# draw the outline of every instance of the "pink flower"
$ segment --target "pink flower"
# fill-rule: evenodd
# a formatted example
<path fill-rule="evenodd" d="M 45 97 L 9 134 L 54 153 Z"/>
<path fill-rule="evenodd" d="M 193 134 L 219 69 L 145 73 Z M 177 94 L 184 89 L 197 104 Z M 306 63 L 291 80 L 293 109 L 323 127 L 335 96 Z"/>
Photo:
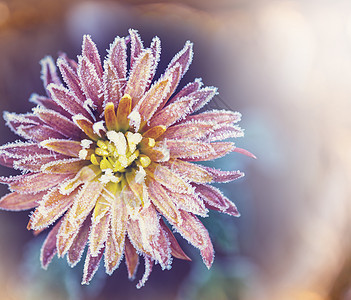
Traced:
<path fill-rule="evenodd" d="M 0 147 L 0 164 L 23 171 L 22 175 L 0 178 L 1 182 L 7 184 L 12 192 L 1 199 L 0 208 L 7 210 L 34 209 L 27 228 L 38 232 L 52 226 L 42 248 L 41 257 L 42 265 L 45 269 L 56 254 L 60 257 L 67 256 L 68 263 L 73 267 L 80 261 L 84 248 L 88 246 L 82 283 L 88 284 L 98 267 L 103 254 L 106 272 L 111 275 L 125 255 L 129 278 L 133 278 L 139 262 L 139 256 L 143 256 L 145 263 L 145 274 L 136 287 L 143 286 L 151 271 L 154 262 L 159 263 L 162 269 L 170 269 L 172 257 L 190 260 L 179 245 L 164 219 L 189 242 L 200 250 L 204 262 L 208 268 L 213 264 L 214 252 L 208 232 L 196 215 L 206 218 L 209 208 L 235 216 L 239 214 L 234 204 L 209 184 L 213 182 L 227 182 L 244 176 L 240 171 L 222 171 L 200 165 L 192 162 L 213 160 L 235 150 L 253 157 L 249 152 L 235 147 L 233 143 L 219 141 L 224 139 L 243 136 L 243 132 L 235 123 L 240 120 L 240 113 L 222 110 L 214 110 L 196 114 L 218 91 L 213 87 L 202 87 L 201 80 L 197 79 L 176 93 L 179 82 L 189 67 L 193 56 L 192 43 L 187 42 L 182 50 L 174 57 L 161 77 L 152 83 L 160 56 L 160 40 L 155 36 L 149 48 L 145 48 L 136 30 L 131 30 L 128 38 L 115 38 L 102 65 L 96 46 L 88 35 L 83 38 L 82 55 L 78 57 L 78 63 L 63 55 L 56 61 L 64 83 L 62 83 L 51 56 L 42 59 L 42 77 L 47 96 L 32 95 L 30 101 L 37 104 L 32 113 L 18 114 L 5 112 L 4 116 L 8 126 L 26 141 L 11 143 Z M 130 71 L 127 70 L 127 44 L 131 43 Z"/>

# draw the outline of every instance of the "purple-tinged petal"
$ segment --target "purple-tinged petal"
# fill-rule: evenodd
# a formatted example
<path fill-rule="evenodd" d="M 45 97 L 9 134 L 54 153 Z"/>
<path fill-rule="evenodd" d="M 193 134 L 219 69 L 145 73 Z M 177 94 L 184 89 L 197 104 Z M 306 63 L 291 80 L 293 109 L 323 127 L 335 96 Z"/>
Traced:
<path fill-rule="evenodd" d="M 142 278 L 138 283 L 136 286 L 138 290 L 139 289 L 144 286 L 150 275 L 152 271 L 153 263 L 153 262 L 152 258 L 147 255 L 144 255 L 145 266 L 145 270 L 144 274 Z"/>
<path fill-rule="evenodd" d="M 85 262 L 84 267 L 83 276 L 81 284 L 83 285 L 84 284 L 88 285 L 95 274 L 99 266 L 104 252 L 104 248 L 102 248 L 98 254 L 97 256 L 92 256 L 89 250 L 88 251 Z"/>
<path fill-rule="evenodd" d="M 69 210 L 66 214 L 64 218 L 57 237 L 57 244 L 58 254 L 61 258 L 69 249 L 78 233 L 81 226 L 86 218 L 94 207 L 97 200 L 101 193 L 103 189 L 103 185 L 98 181 L 92 181 L 84 184 L 78 193 L 75 199 L 73 204 Z"/>
<path fill-rule="evenodd" d="M 53 84 L 49 84 L 47 88 L 49 90 L 53 100 L 65 110 L 72 115 L 75 115 L 82 114 L 86 117 L 90 119 L 92 119 L 91 115 L 90 114 L 83 105 L 76 97 L 76 96 L 67 89 L 62 86 L 57 85 Z"/>
<path fill-rule="evenodd" d="M 197 184 L 193 184 L 195 188 L 195 190 L 204 201 L 206 206 L 207 207 L 211 209 L 219 211 L 236 217 L 240 216 L 240 214 L 237 209 L 235 205 L 227 198 L 222 194 L 220 190 L 214 187 L 209 185 Z"/>
<path fill-rule="evenodd" d="M 195 99 L 197 99 L 197 100 L 195 104 L 192 108 L 192 112 L 195 112 L 199 110 L 207 104 L 217 93 L 217 88 L 213 87 L 206 87 L 190 94 L 189 96 L 191 96 Z"/>
<path fill-rule="evenodd" d="M 37 206 L 38 206 L 38 201 L 42 199 L 42 198 L 46 193 L 47 192 L 42 192 L 35 194 L 20 194 L 16 192 L 12 192 L 12 193 L 6 195 L 0 199 L 0 209 L 4 210 L 15 211 L 19 211 L 24 210 L 31 209 Z"/>
<path fill-rule="evenodd" d="M 136 271 L 139 264 L 139 255 L 138 255 L 136 250 L 129 240 L 129 238 L 126 238 L 125 243 L 125 255 L 127 268 L 128 272 L 128 276 L 131 280 L 135 278 Z"/>
<path fill-rule="evenodd" d="M 85 57 L 92 63 L 100 79 L 101 77 L 102 79 L 103 71 L 100 56 L 97 49 L 96 44 L 94 43 L 89 35 L 85 35 L 83 36 L 82 55 Z"/>
<path fill-rule="evenodd" d="M 171 170 L 171 171 L 176 173 L 187 180 L 192 182 L 201 183 L 207 183 L 212 182 L 213 178 L 210 172 L 207 172 L 207 170 L 196 164 L 190 163 L 182 160 L 176 159 L 171 159 L 168 161 L 161 164 L 167 167 Z"/>
<path fill-rule="evenodd" d="M 153 38 L 151 42 L 150 47 L 152 55 L 154 58 L 153 70 L 151 71 L 149 81 L 150 79 L 150 83 L 153 78 L 154 78 L 157 68 L 160 59 L 161 49 L 161 42 L 160 40 L 157 36 Z"/>
<path fill-rule="evenodd" d="M 198 122 L 210 122 L 218 124 L 222 124 L 223 123 L 227 124 L 236 123 L 240 121 L 241 119 L 241 114 L 238 112 L 234 112 L 226 110 L 209 110 L 211 111 L 206 111 L 200 114 L 187 116 L 184 120 L 181 121 L 181 123 Z"/>
<path fill-rule="evenodd" d="M 116 37 L 113 43 L 112 43 L 108 52 L 107 61 L 110 61 L 112 65 L 115 69 L 117 73 L 119 80 L 119 84 L 121 88 L 122 93 L 125 87 L 127 75 L 127 51 L 126 42 L 124 38 Z"/>
<path fill-rule="evenodd" d="M 257 157 L 255 155 L 248 151 L 248 150 L 236 147 L 233 151 L 236 152 L 240 153 L 252 158 L 257 159 Z"/>
<path fill-rule="evenodd" d="M 119 246 L 115 240 L 113 236 L 111 228 L 110 228 L 105 247 L 104 257 L 105 256 L 104 262 L 106 271 L 107 274 L 112 275 L 113 271 L 117 269 L 122 259 L 124 251 L 124 247 L 125 237 L 123 237 L 123 240 L 121 245 L 122 247 Z"/>
<path fill-rule="evenodd" d="M 90 230 L 91 220 L 89 217 L 87 217 L 80 228 L 78 233 L 75 238 L 69 250 L 68 249 L 67 258 L 68 264 L 72 267 L 73 267 L 80 261 L 84 251 L 86 244 L 87 244 Z"/>
<path fill-rule="evenodd" d="M 69 113 L 54 101 L 51 99 L 44 96 L 41 96 L 37 94 L 32 94 L 30 97 L 29 101 L 41 107 L 49 109 L 55 111 L 63 116 L 65 116 L 69 118 L 71 117 L 71 114 Z"/>
<path fill-rule="evenodd" d="M 232 181 L 240 178 L 244 176 L 244 173 L 239 171 L 223 171 L 216 169 L 204 166 L 201 166 L 201 168 L 205 170 L 211 175 L 214 182 L 220 182 L 224 183 Z M 199 183 L 207 183 L 205 182 L 196 182 Z"/>
<path fill-rule="evenodd" d="M 59 58 L 61 58 L 66 61 L 68 66 L 77 74 L 78 63 L 74 60 L 69 58 L 67 54 L 63 52 L 59 51 Z"/>
<path fill-rule="evenodd" d="M 202 86 L 202 82 L 200 78 L 196 78 L 195 81 L 188 84 L 184 87 L 173 97 L 167 102 L 167 106 L 168 105 L 179 100 L 180 99 L 189 95 L 194 92 L 198 91 L 201 87 Z"/>
<path fill-rule="evenodd" d="M 97 141 L 100 137 L 94 131 L 94 127 L 93 129 L 94 124 L 88 119 L 82 115 L 75 115 L 73 118 L 73 122 L 75 123 L 77 127 L 81 129 L 81 131 L 85 133 L 89 138 L 95 141 Z"/>
<path fill-rule="evenodd" d="M 167 68 L 166 73 L 169 69 L 173 68 L 178 62 L 180 64 L 182 72 L 180 77 L 184 77 L 183 76 L 187 71 L 192 61 L 193 55 L 193 45 L 194 44 L 189 41 L 187 41 L 184 47 L 181 51 L 176 54 L 169 64 Z"/>
<path fill-rule="evenodd" d="M 231 152 L 235 151 L 236 147 L 235 147 L 234 143 L 228 142 L 214 142 L 210 143 L 207 143 L 208 144 L 206 145 L 210 144 L 213 150 L 212 152 L 210 151 L 206 153 L 203 153 L 199 155 L 191 155 L 183 157 L 181 158 L 183 158 L 190 162 L 191 161 L 208 161 L 216 159 L 222 157 Z M 203 145 L 206 144 L 206 143 L 202 143 Z"/>
<path fill-rule="evenodd" d="M 183 237 L 195 247 L 199 249 L 201 253 L 204 262 L 208 269 L 210 268 L 213 262 L 214 257 L 214 253 L 213 246 L 211 241 L 207 230 L 198 218 L 192 214 L 182 211 L 180 211 L 183 221 L 181 225 L 173 224 L 176 231 L 180 233 Z"/>
<path fill-rule="evenodd" d="M 148 125 L 144 130 L 160 125 L 167 127 L 169 127 L 189 114 L 193 111 L 191 108 L 194 104 L 197 101 L 191 97 L 184 97 L 173 103 L 165 107 L 155 114 L 151 119 Z"/>
<path fill-rule="evenodd" d="M 103 248 L 108 236 L 108 232 L 110 220 L 110 214 L 106 213 L 99 217 L 94 217 L 94 213 L 93 212 L 91 231 L 89 237 L 89 249 L 92 257 L 93 256 L 97 256 L 100 250 Z"/>
<path fill-rule="evenodd" d="M 34 109 L 34 113 L 45 123 L 50 127 L 59 133 L 60 133 L 64 136 L 73 139 L 80 139 L 81 137 L 81 132 L 73 122 L 67 118 L 58 113 L 54 111 L 37 107 L 37 108 Z"/>
<path fill-rule="evenodd" d="M 60 220 L 50 231 L 45 240 L 42 246 L 40 255 L 40 259 L 42 268 L 46 270 L 48 266 L 57 252 L 56 245 L 56 236 L 58 231 L 61 224 Z"/>
<path fill-rule="evenodd" d="M 170 222 L 173 224 L 181 224 L 182 221 L 180 215 L 179 211 L 173 202 L 170 197 L 160 183 L 152 179 L 148 179 L 146 182 L 148 187 L 149 196 L 152 202 L 160 213 Z"/>
<path fill-rule="evenodd" d="M 207 157 L 211 155 L 215 155 L 216 153 L 211 143 L 199 142 L 200 141 L 178 140 L 165 140 L 166 147 L 170 150 L 170 158 L 181 158 L 186 160 L 191 159 L 203 160 L 207 158 Z M 156 147 L 158 144 L 156 142 Z"/>
<path fill-rule="evenodd" d="M 1 146 L 0 147 L 0 152 L 4 152 L 15 155 L 16 157 L 20 158 L 24 158 L 29 156 L 40 155 L 50 155 L 51 153 L 49 150 L 41 147 L 36 143 L 28 142 L 23 142 L 17 141 L 19 142 L 9 143 L 5 145 Z"/>
<path fill-rule="evenodd" d="M 151 53 L 151 50 L 144 50 L 139 56 L 134 63 L 134 65 L 130 73 L 129 79 L 126 86 L 124 93 L 130 95 L 132 99 L 132 108 L 137 104 L 143 95 L 146 89 L 149 85 L 149 79 L 152 72 L 153 64 L 154 59 Z"/>
<path fill-rule="evenodd" d="M 99 114 L 103 113 L 102 112 L 103 97 L 102 92 L 103 91 L 102 86 L 102 78 L 100 78 L 95 68 L 94 64 L 89 61 L 87 57 L 80 57 L 79 62 L 78 70 L 78 74 L 80 81 L 81 86 L 84 93 L 87 98 L 92 100 L 95 109 L 97 109 Z"/>
<path fill-rule="evenodd" d="M 161 140 L 166 139 L 180 139 L 198 141 L 202 140 L 207 137 L 209 133 L 211 133 L 212 130 L 214 126 L 213 124 L 207 123 L 197 122 L 199 123 L 181 123 L 167 128 L 166 132 L 162 135 Z"/>
<path fill-rule="evenodd" d="M 142 41 L 139 34 L 138 35 L 138 31 L 133 29 L 130 29 L 129 32 L 131 42 L 131 46 L 130 65 L 130 69 L 132 69 L 134 65 L 135 62 L 144 49 Z"/>
<path fill-rule="evenodd" d="M 113 66 L 111 61 L 107 60 L 107 62 L 105 59 L 104 66 L 103 84 L 104 88 L 104 101 L 103 106 L 106 107 L 106 104 L 111 102 L 116 106 L 118 105 L 119 101 L 122 96 L 121 80 L 118 75 L 118 73 L 114 66 Z"/>
<path fill-rule="evenodd" d="M 47 56 L 41 60 L 40 63 L 42 68 L 41 73 L 41 78 L 43 82 L 45 88 L 51 83 L 57 84 L 61 84 L 61 82 L 57 73 L 56 67 L 54 62 L 51 56 Z"/>
<path fill-rule="evenodd" d="M 204 140 L 211 142 L 220 140 L 224 140 L 230 138 L 234 138 L 243 137 L 244 133 L 242 129 L 238 126 L 229 124 L 220 124 L 216 126 L 215 126 L 212 131 L 207 134 L 208 135 L 204 137 Z"/>
<path fill-rule="evenodd" d="M 30 141 L 34 141 L 39 142 L 50 138 L 54 138 L 58 139 L 65 138 L 63 137 L 65 136 L 46 125 L 20 125 L 15 132 L 15 133 L 24 138 Z"/>
<path fill-rule="evenodd" d="M 38 206 L 33 213 L 28 224 L 27 228 L 34 230 L 40 230 L 54 223 L 58 218 L 62 216 L 67 209 L 71 206 L 76 195 L 77 191 L 72 192 L 70 195 L 62 195 L 59 191 L 59 186 L 53 189 L 44 195 L 40 201 L 38 202 Z"/>
<path fill-rule="evenodd" d="M 173 256 L 179 259 L 191 261 L 191 260 L 184 252 L 177 241 L 172 232 L 164 222 L 161 218 L 160 220 L 160 224 L 167 236 L 170 244 L 169 246 L 170 246 L 172 256 Z"/>
<path fill-rule="evenodd" d="M 17 192 L 25 194 L 29 194 L 38 193 L 42 191 L 47 190 L 55 186 L 65 180 L 70 175 L 66 174 L 55 174 L 33 173 L 15 176 L 5 178 L 7 177 L 0 177 L 0 183 L 8 184 L 10 189 Z"/>
<path fill-rule="evenodd" d="M 22 171 L 37 172 L 41 172 L 41 167 L 45 164 L 50 163 L 59 159 L 66 159 L 69 157 L 58 154 L 53 154 L 55 153 L 48 155 L 41 155 L 37 154 L 29 156 L 22 158 L 18 158 L 14 161 L 13 166 L 14 169 L 18 169 Z"/>
<path fill-rule="evenodd" d="M 86 99 L 84 95 L 80 85 L 80 81 L 78 76 L 76 70 L 72 69 L 67 60 L 61 57 L 57 60 L 57 64 L 59 68 L 62 75 L 63 79 L 71 92 L 74 94 L 81 103 L 84 103 Z"/>

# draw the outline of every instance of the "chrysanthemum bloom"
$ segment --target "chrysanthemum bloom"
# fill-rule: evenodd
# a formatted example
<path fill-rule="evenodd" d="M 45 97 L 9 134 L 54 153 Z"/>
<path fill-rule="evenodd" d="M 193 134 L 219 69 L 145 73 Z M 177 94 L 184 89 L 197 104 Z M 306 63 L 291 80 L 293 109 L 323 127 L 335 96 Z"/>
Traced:
<path fill-rule="evenodd" d="M 7 124 L 14 132 L 26 140 L 8 144 L 0 147 L 0 161 L 2 165 L 21 170 L 23 175 L 0 178 L 1 182 L 7 184 L 12 192 L 1 199 L 0 208 L 10 210 L 34 209 L 27 228 L 38 232 L 52 226 L 41 250 L 41 264 L 45 269 L 56 254 L 60 257 L 66 256 L 69 264 L 74 267 L 79 261 L 87 245 L 82 284 L 88 284 L 98 267 L 103 255 L 106 272 L 110 275 L 116 269 L 124 254 L 130 279 L 134 277 L 139 261 L 139 256 L 143 256 L 145 263 L 145 273 L 137 287 L 143 286 L 151 271 L 154 263 L 159 263 L 162 269 L 170 269 L 172 257 L 189 260 L 166 223 L 200 251 L 205 265 L 209 268 L 213 262 L 214 252 L 208 232 L 196 215 L 206 218 L 209 208 L 235 216 L 239 214 L 234 204 L 209 184 L 213 182 L 228 182 L 244 175 L 238 171 L 222 171 L 200 165 L 193 162 L 213 160 L 233 151 L 251 155 L 247 151 L 235 147 L 232 142 L 222 142 L 218 140 L 242 136 L 242 130 L 234 124 L 240 120 L 240 113 L 221 110 L 214 110 L 196 114 L 217 92 L 215 87 L 203 87 L 199 78 L 175 93 L 179 82 L 191 63 L 193 54 L 192 43 L 187 42 L 182 50 L 174 57 L 161 77 L 152 83 L 160 56 L 160 40 L 155 36 L 149 48 L 145 48 L 136 30 L 131 30 L 128 38 L 117 37 L 112 44 L 102 65 L 96 46 L 88 35 L 83 38 L 82 55 L 78 57 L 78 63 L 62 55 L 57 61 L 63 84 L 51 57 L 42 59 L 42 77 L 47 96 L 33 95 L 30 100 L 37 105 L 30 114 L 4 113 Z M 128 73 L 127 46 L 131 46 Z"/>

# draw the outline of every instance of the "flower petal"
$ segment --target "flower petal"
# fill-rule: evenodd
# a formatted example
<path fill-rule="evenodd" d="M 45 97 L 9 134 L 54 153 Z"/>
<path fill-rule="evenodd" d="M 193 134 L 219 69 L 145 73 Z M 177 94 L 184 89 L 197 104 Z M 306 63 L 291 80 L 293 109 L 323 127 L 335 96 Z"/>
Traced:
<path fill-rule="evenodd" d="M 49 139 L 41 142 L 40 145 L 41 146 L 45 148 L 56 152 L 62 154 L 72 157 L 80 158 L 79 157 L 79 153 L 82 148 L 80 141 L 76 141 L 61 139 Z"/>
<path fill-rule="evenodd" d="M 244 176 L 244 173 L 239 171 L 223 171 L 216 169 L 204 166 L 201 166 L 201 168 L 205 170 L 211 175 L 214 182 L 229 182 L 240 178 Z M 207 183 L 205 182 L 196 182 L 199 183 Z"/>
<path fill-rule="evenodd" d="M 84 251 L 84 249 L 88 241 L 89 234 L 90 230 L 91 220 L 89 217 L 87 217 L 80 228 L 78 233 L 75 238 L 69 250 L 68 249 L 67 258 L 68 264 L 72 267 L 73 267 L 80 261 Z"/>
<path fill-rule="evenodd" d="M 152 271 L 153 263 L 153 262 L 152 258 L 146 255 L 144 255 L 145 266 L 145 270 L 144 274 L 142 278 L 138 283 L 136 287 L 139 289 L 144 286 L 150 275 Z"/>
<path fill-rule="evenodd" d="M 119 79 L 119 83 L 122 90 L 121 91 L 122 93 L 126 83 L 127 71 L 127 51 L 126 42 L 124 38 L 116 37 L 113 43 L 112 43 L 108 52 L 107 61 L 110 61 L 115 69 L 117 73 Z"/>
<path fill-rule="evenodd" d="M 214 257 L 214 253 L 213 246 L 211 241 L 207 229 L 203 225 L 199 219 L 190 213 L 184 212 L 185 211 L 180 211 L 183 220 L 182 225 L 174 224 L 174 228 L 189 242 L 195 247 L 199 249 L 201 253 L 204 262 L 208 269 L 210 268 L 213 262 Z"/>
<path fill-rule="evenodd" d="M 182 123 L 195 122 L 212 122 L 218 124 L 226 123 L 227 124 L 236 123 L 240 121 L 241 119 L 241 114 L 238 112 L 234 112 L 226 110 L 209 110 L 211 111 L 206 111 L 200 114 L 187 116 L 182 122 Z"/>
<path fill-rule="evenodd" d="M 202 84 L 202 82 L 200 78 L 196 78 L 195 81 L 188 84 L 184 87 L 174 96 L 167 102 L 167 106 L 168 105 L 179 100 L 180 99 L 187 96 L 192 93 L 199 90 L 201 88 Z"/>
<path fill-rule="evenodd" d="M 93 212 L 91 231 L 89 237 L 89 247 L 91 255 L 92 256 L 96 256 L 98 255 L 100 250 L 103 248 L 108 236 L 108 232 L 110 219 L 110 214 L 106 213 L 99 217 L 97 218 L 93 216 L 95 215 Z"/>
<path fill-rule="evenodd" d="M 44 173 L 58 173 L 56 174 L 63 173 L 75 173 L 79 171 L 83 167 L 92 164 L 88 161 L 83 160 L 76 158 L 69 158 L 71 159 L 56 160 L 42 165 L 40 170 Z"/>
<path fill-rule="evenodd" d="M 126 238 L 125 243 L 125 255 L 128 274 L 129 279 L 134 279 L 139 263 L 139 255 L 138 255 L 136 250 L 131 243 L 128 238 Z"/>
<path fill-rule="evenodd" d="M 131 47 L 130 64 L 130 68 L 132 69 L 134 65 L 135 62 L 141 53 L 144 47 L 143 48 L 143 44 L 139 34 L 138 34 L 137 30 L 131 29 L 129 31 L 131 43 Z"/>
<path fill-rule="evenodd" d="M 56 245 L 56 236 L 58 231 L 61 224 L 60 220 L 50 231 L 45 240 L 42 246 L 40 255 L 40 259 L 42 268 L 46 270 L 48 266 L 57 252 Z"/>
<path fill-rule="evenodd" d="M 104 101 L 103 106 L 105 107 L 107 103 L 112 102 L 113 104 L 117 106 L 122 95 L 121 80 L 118 76 L 118 72 L 112 64 L 112 62 L 108 60 L 104 62 L 104 74 L 103 78 L 104 94 Z"/>
<path fill-rule="evenodd" d="M 191 163 L 178 159 L 170 159 L 169 161 L 161 163 L 164 166 L 168 167 L 171 171 L 176 173 L 186 179 L 186 180 L 198 183 L 208 183 L 212 181 L 213 180 L 212 175 L 212 174 L 207 171 L 208 170 L 196 164 Z"/>
<path fill-rule="evenodd" d="M 104 248 L 102 248 L 97 256 L 92 256 L 89 250 L 88 251 L 85 262 L 84 267 L 83 276 L 81 284 L 83 285 L 84 284 L 88 285 L 95 274 L 98 268 L 104 252 Z"/>
<path fill-rule="evenodd" d="M 122 248 L 117 244 L 110 228 L 105 247 L 104 257 L 105 256 L 104 262 L 106 271 L 107 274 L 112 275 L 113 271 L 117 269 L 121 261 L 123 255 L 124 249 L 124 243 L 125 239 L 123 236 L 122 247 Z"/>
<path fill-rule="evenodd" d="M 35 207 L 38 206 L 38 201 L 44 196 L 46 192 L 42 192 L 35 194 L 20 194 L 16 192 L 12 192 L 12 193 L 6 195 L 0 199 L 0 208 L 3 210 L 18 211 L 30 209 Z"/>
<path fill-rule="evenodd" d="M 187 41 L 184 47 L 181 51 L 176 54 L 169 64 L 167 68 L 166 72 L 177 64 L 179 64 L 181 67 L 182 72 L 180 78 L 186 73 L 192 61 L 193 55 L 193 45 L 194 44 L 189 41 Z"/>
<path fill-rule="evenodd" d="M 175 258 L 186 260 L 191 261 L 191 260 L 184 252 L 177 241 L 172 232 L 164 222 L 161 218 L 160 220 L 160 224 L 167 236 L 170 244 L 170 247 L 172 256 L 177 257 Z"/>
<path fill-rule="evenodd" d="M 193 184 L 197 193 L 198 193 L 200 197 L 204 200 L 206 207 L 215 210 L 234 216 L 238 217 L 240 214 L 237 209 L 234 203 L 232 202 L 226 197 L 222 194 L 220 190 L 214 187 L 209 185 L 197 184 Z"/>
<path fill-rule="evenodd" d="M 72 192 L 70 195 L 62 195 L 59 191 L 59 187 L 56 187 L 43 196 L 41 200 L 38 202 L 38 206 L 32 214 L 29 222 L 27 228 L 34 230 L 39 230 L 48 226 L 53 223 L 66 212 L 66 211 L 72 204 L 77 193 L 77 191 Z"/>
<path fill-rule="evenodd" d="M 48 84 L 53 83 L 57 84 L 61 84 L 61 82 L 57 73 L 56 67 L 53 59 L 51 56 L 47 56 L 41 60 L 40 63 L 42 68 L 41 71 L 41 78 L 43 82 L 44 86 L 44 88 L 46 88 Z"/>
<path fill-rule="evenodd" d="M 80 115 L 76 115 L 72 118 L 77 127 L 81 129 L 81 131 L 85 133 L 89 138 L 95 141 L 97 141 L 100 137 L 94 131 L 94 127 L 93 129 L 94 124 L 88 119 L 82 115 L 78 114 Z"/>
<path fill-rule="evenodd" d="M 82 55 L 85 57 L 93 64 L 97 73 L 100 78 L 102 78 L 103 71 L 102 68 L 100 56 L 97 49 L 96 45 L 92 40 L 90 35 L 85 35 L 83 36 Z"/>

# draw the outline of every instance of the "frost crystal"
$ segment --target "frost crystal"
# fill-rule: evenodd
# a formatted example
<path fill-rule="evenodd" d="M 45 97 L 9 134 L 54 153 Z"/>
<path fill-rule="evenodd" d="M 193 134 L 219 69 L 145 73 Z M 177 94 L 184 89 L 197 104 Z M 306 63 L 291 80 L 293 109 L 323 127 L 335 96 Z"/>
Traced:
<path fill-rule="evenodd" d="M 4 117 L 11 130 L 26 141 L 9 143 L 0 147 L 0 164 L 23 171 L 19 176 L 0 177 L 0 182 L 8 185 L 12 192 L 0 199 L 0 209 L 11 210 L 33 209 L 27 228 L 36 231 L 51 227 L 41 251 L 42 266 L 46 269 L 56 253 L 60 258 L 66 255 L 69 264 L 74 267 L 80 260 L 87 246 L 82 284 L 88 284 L 93 277 L 103 256 L 106 273 L 111 275 L 124 256 L 130 280 L 134 278 L 139 262 L 139 256 L 143 257 L 145 264 L 145 273 L 137 285 L 140 289 L 147 280 L 155 263 L 167 270 L 171 269 L 172 257 L 190 260 L 181 248 L 169 226 L 199 250 L 208 269 L 213 263 L 214 251 L 208 232 L 197 216 L 206 217 L 210 208 L 234 216 L 240 216 L 235 205 L 210 183 L 215 182 L 227 182 L 244 176 L 240 171 L 223 171 L 199 165 L 193 162 L 213 160 L 233 151 L 254 157 L 249 151 L 234 146 L 232 142 L 221 140 L 243 136 L 243 130 L 235 124 L 241 119 L 240 113 L 221 110 L 213 110 L 196 114 L 217 92 L 216 87 L 203 87 L 200 79 L 196 79 L 176 93 L 178 85 L 191 63 L 193 55 L 193 44 L 188 41 L 183 48 L 170 62 L 163 75 L 154 80 L 161 51 L 160 40 L 155 36 L 149 48 L 145 48 L 137 30 L 129 30 L 130 37 L 114 39 L 103 64 L 96 46 L 89 35 L 83 37 L 82 55 L 78 59 L 78 63 L 62 54 L 55 65 L 52 57 L 46 57 L 40 62 L 42 67 L 41 76 L 47 96 L 33 94 L 29 100 L 37 105 L 32 113 L 20 114 L 5 112 Z M 130 42 L 130 58 L 127 57 L 127 46 Z M 127 70 L 127 60 L 130 59 L 130 70 Z"/>

